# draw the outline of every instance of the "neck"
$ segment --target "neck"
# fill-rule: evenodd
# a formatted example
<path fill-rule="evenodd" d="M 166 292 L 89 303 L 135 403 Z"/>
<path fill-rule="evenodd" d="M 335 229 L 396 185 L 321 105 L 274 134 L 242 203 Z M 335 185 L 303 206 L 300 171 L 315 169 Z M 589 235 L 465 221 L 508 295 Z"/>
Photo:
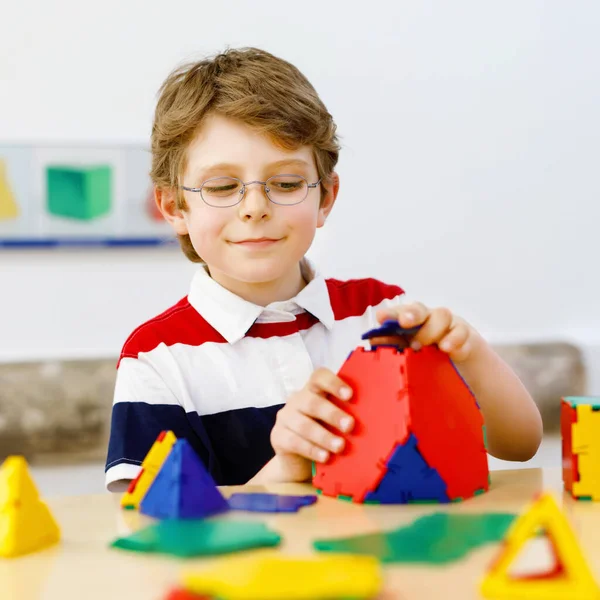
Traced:
<path fill-rule="evenodd" d="M 307 284 L 302 275 L 300 267 L 300 262 L 296 266 L 283 276 L 272 281 L 260 282 L 258 283 L 242 281 L 230 278 L 225 273 L 215 270 L 209 269 L 209 273 L 212 279 L 228 290 L 240 297 L 259 306 L 266 306 L 274 302 L 289 300 L 297 295 Z"/>

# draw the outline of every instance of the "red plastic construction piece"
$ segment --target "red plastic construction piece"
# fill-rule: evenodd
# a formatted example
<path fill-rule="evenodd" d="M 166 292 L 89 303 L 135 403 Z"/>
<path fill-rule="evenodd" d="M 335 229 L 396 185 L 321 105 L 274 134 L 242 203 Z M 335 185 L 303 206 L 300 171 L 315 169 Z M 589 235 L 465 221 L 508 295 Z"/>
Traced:
<path fill-rule="evenodd" d="M 418 441 L 418 449 L 429 466 L 435 468 L 447 485 L 447 493 L 450 499 L 472 497 L 478 490 L 487 490 L 489 486 L 489 470 L 483 436 L 483 417 L 472 393 L 447 355 L 434 346 L 428 346 L 417 352 L 405 350 L 408 387 L 406 392 L 410 399 L 411 428 Z"/>
<path fill-rule="evenodd" d="M 483 439 L 483 418 L 474 397 L 447 355 L 434 346 L 428 346 L 416 352 L 409 348 L 402 350 L 381 346 L 372 350 L 356 349 L 339 371 L 339 376 L 354 389 L 353 399 L 348 403 L 334 401 L 341 407 L 355 417 L 356 427 L 347 437 L 346 449 L 340 454 L 333 456 L 326 465 L 318 464 L 313 482 L 324 494 L 332 496 L 350 496 L 354 501 L 362 502 L 368 492 L 374 491 L 386 472 L 386 464 L 398 444 L 403 444 L 411 433 L 417 438 L 419 451 L 429 466 L 435 469 L 447 485 L 447 493 L 450 500 L 469 497 L 489 487 L 487 456 Z"/>
<path fill-rule="evenodd" d="M 572 425 L 577 422 L 577 414 L 576 407 L 571 405 L 563 399 L 561 402 L 561 427 L 562 449 L 562 474 L 565 490 L 572 493 L 573 483 L 579 481 L 578 462 L 578 456 L 572 450 Z"/>
<path fill-rule="evenodd" d="M 398 444 L 404 444 L 409 434 L 408 398 L 402 391 L 405 387 L 403 372 L 404 356 L 394 348 L 381 346 L 372 352 L 358 347 L 347 359 L 337 375 L 354 389 L 352 399 L 346 402 L 331 398 L 329 399 L 355 418 L 355 426 L 350 435 L 346 436 L 346 445 L 343 452 L 331 459 L 326 465 L 318 464 L 313 482 L 324 494 L 331 496 L 349 496 L 361 503 L 368 492 L 374 490 L 387 472 L 386 463 Z"/>

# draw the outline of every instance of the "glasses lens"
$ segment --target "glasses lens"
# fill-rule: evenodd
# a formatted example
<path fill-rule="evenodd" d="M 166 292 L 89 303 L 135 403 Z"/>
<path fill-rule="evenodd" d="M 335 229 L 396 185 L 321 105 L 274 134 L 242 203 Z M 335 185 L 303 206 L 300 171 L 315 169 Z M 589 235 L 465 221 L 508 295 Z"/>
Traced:
<path fill-rule="evenodd" d="M 307 182 L 303 177 L 294 175 L 278 175 L 268 179 L 266 187 L 268 195 L 272 202 L 279 204 L 295 204 L 303 201 L 307 195 L 308 189 Z"/>
<path fill-rule="evenodd" d="M 206 181 L 202 187 L 201 192 L 203 199 L 209 204 L 215 206 L 227 206 L 235 204 L 240 201 L 240 191 L 242 187 L 242 183 L 237 179 L 225 177 L 215 178 Z"/>

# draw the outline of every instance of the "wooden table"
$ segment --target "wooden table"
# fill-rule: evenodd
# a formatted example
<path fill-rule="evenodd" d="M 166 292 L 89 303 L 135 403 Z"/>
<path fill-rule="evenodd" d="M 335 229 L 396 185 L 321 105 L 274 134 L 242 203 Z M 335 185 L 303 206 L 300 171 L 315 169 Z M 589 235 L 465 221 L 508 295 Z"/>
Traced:
<path fill-rule="evenodd" d="M 54 548 L 18 559 L 0 560 L 0 599 L 5 600 L 160 600 L 177 581 L 182 568 L 208 564 L 209 560 L 190 559 L 186 561 L 151 555 L 136 554 L 109 548 L 109 543 L 119 535 L 125 535 L 150 521 L 134 512 L 119 510 L 118 496 L 99 495 L 53 498 L 48 503 L 62 529 L 62 543 Z M 475 513 L 489 511 L 520 512 L 539 490 L 553 490 L 568 515 L 596 577 L 600 580 L 600 505 L 589 502 L 575 502 L 562 491 L 561 472 L 557 469 L 530 469 L 492 472 L 492 486 L 489 492 L 462 503 L 442 505 L 364 506 L 323 497 L 314 505 L 294 514 L 271 515 L 234 512 L 223 518 L 261 520 L 283 535 L 282 553 L 291 554 L 312 553 L 312 539 L 369 533 L 410 523 L 417 517 L 440 510 L 459 513 Z M 499 546 L 492 544 L 474 551 L 464 559 L 441 567 L 406 565 L 393 565 L 385 568 L 385 599 L 416 599 L 479 598 L 478 583 Z M 264 487 L 222 488 L 226 495 L 235 491 L 267 491 L 281 493 L 313 493 L 310 485 L 274 485 Z"/>

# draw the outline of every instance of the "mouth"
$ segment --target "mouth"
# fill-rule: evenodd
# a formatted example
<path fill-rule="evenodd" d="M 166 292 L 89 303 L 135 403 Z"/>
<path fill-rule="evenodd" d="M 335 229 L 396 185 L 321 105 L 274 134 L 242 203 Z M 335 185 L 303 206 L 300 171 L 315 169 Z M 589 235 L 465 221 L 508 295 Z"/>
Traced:
<path fill-rule="evenodd" d="M 251 238 L 234 242 L 229 242 L 237 246 L 251 248 L 263 248 L 268 247 L 275 244 L 284 238 L 275 239 L 277 238 L 269 238 L 263 237 L 261 238 Z"/>

